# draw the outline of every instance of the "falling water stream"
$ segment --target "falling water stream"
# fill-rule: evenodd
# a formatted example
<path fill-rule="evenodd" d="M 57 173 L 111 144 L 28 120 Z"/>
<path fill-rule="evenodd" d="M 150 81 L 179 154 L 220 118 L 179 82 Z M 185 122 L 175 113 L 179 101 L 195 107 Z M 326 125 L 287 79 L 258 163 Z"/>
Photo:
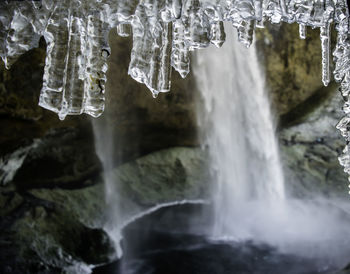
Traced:
<path fill-rule="evenodd" d="M 133 252 L 125 255 L 116 265 L 111 272 L 105 272 L 103 267 L 100 273 L 137 274 L 196 273 L 279 273 L 330 273 L 345 266 L 350 260 L 350 205 L 346 203 L 322 198 L 313 200 L 297 200 L 286 193 L 277 140 L 275 134 L 275 125 L 264 82 L 264 76 L 259 66 L 256 50 L 254 44 L 248 50 L 236 41 L 233 27 L 226 26 L 227 40 L 221 49 L 212 47 L 196 52 L 193 71 L 202 96 L 202 103 L 198 109 L 198 117 L 203 147 L 208 147 L 210 158 L 210 169 L 212 176 L 212 206 L 206 206 L 205 219 L 209 219 L 209 229 L 198 228 L 193 237 L 166 230 L 159 236 L 159 227 L 154 223 L 155 230 L 151 231 L 142 224 L 142 219 L 148 218 L 154 222 L 151 215 L 165 207 L 178 206 L 190 201 L 176 201 L 162 205 L 158 205 L 145 211 L 132 205 L 124 206 L 129 201 L 118 194 L 118 184 L 109 172 L 114 166 L 111 153 L 118 144 L 117 140 L 113 140 L 102 120 L 95 122 L 94 127 L 98 152 L 105 169 L 106 192 L 110 210 L 106 230 L 117 243 L 122 237 L 122 229 L 126 229 L 125 247 Z M 213 259 L 203 261 L 203 255 Z M 138 251 L 130 247 L 136 243 Z M 133 228 L 128 231 L 127 226 L 131 223 Z M 243 265 L 243 272 L 236 270 Z M 203 268 L 199 271 L 198 264 Z M 191 201 L 195 203 L 203 201 Z"/>
<path fill-rule="evenodd" d="M 282 168 L 280 162 L 277 142 L 275 136 L 275 129 L 265 87 L 264 78 L 260 70 L 254 44 L 249 50 L 234 40 L 232 27 L 227 27 L 227 41 L 220 50 L 213 47 L 204 51 L 199 51 L 196 55 L 197 64 L 195 70 L 197 85 L 200 90 L 204 100 L 204 113 L 199 117 L 204 137 L 203 143 L 208 145 L 211 158 L 211 166 L 215 174 L 216 183 L 213 190 L 215 211 L 214 226 L 214 236 L 231 236 L 237 227 L 237 222 L 242 222 L 241 213 L 248 214 L 246 210 L 251 202 L 258 202 L 264 207 L 280 208 L 283 204 L 285 196 Z"/>

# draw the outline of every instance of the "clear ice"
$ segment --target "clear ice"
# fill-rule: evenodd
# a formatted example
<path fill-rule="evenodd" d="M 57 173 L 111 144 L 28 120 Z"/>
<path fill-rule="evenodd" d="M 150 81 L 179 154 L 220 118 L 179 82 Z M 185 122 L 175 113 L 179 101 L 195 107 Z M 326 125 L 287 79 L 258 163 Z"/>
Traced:
<path fill-rule="evenodd" d="M 337 127 L 348 142 L 350 111 L 349 103 L 350 83 L 350 53 L 349 14 L 347 1 L 341 0 L 84 0 L 66 0 L 18 1 L 2 0 L 0 4 L 0 55 L 8 68 L 17 58 L 26 51 L 37 46 L 41 35 L 45 38 L 47 45 L 47 53 L 39 105 L 55 112 L 63 119 L 68 115 L 86 113 L 98 118 L 104 110 L 104 95 L 108 57 L 110 50 L 108 46 L 108 32 L 115 27 L 120 36 L 132 36 L 133 42 L 129 73 L 135 80 L 146 85 L 156 97 L 159 92 L 168 92 L 171 87 L 171 73 L 173 67 L 183 78 L 189 73 L 190 51 L 207 47 L 212 44 L 220 48 L 225 40 L 224 21 L 228 21 L 237 29 L 239 42 L 249 47 L 252 42 L 255 27 L 262 28 L 266 21 L 276 24 L 282 22 L 299 24 L 300 39 L 306 39 L 306 27 L 319 28 L 322 48 L 322 81 L 326 86 L 331 80 L 330 30 L 334 27 L 337 34 L 337 42 L 333 53 L 334 69 L 333 74 L 335 81 L 341 83 L 340 91 L 345 101 L 344 110 L 346 116 L 339 123 Z M 338 159 L 350 175 L 349 147 L 346 147 L 343 155 Z"/>

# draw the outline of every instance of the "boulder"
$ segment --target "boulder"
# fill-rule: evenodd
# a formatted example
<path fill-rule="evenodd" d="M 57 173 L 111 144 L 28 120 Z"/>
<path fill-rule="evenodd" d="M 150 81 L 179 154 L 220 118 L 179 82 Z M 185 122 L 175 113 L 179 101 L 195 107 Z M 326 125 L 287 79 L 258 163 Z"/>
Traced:
<path fill-rule="evenodd" d="M 210 176 L 207 166 L 207 153 L 203 150 L 199 148 L 175 147 L 152 153 L 120 166 L 114 170 L 108 176 L 113 179 L 112 183 L 118 185 L 119 195 L 125 199 L 130 199 L 135 203 L 143 207 L 150 207 L 155 205 L 174 201 L 202 199 L 207 198 L 210 190 L 208 185 Z"/>
<path fill-rule="evenodd" d="M 62 273 L 62 270 L 66 270 L 70 273 L 77 273 L 71 270 L 81 268 L 86 270 L 78 273 L 88 273 L 89 265 L 105 263 L 109 262 L 114 255 L 114 247 L 106 233 L 100 228 L 93 228 L 84 224 L 78 220 L 75 215 L 62 206 L 47 200 L 42 200 L 28 193 L 22 193 L 22 201 L 12 210 L 9 209 L 10 213 L 1 218 L 1 225 L 2 233 L 0 237 L 1 244 L 0 249 L 0 273 Z"/>
<path fill-rule="evenodd" d="M 43 188 L 30 190 L 29 193 L 35 197 L 52 203 L 62 208 L 67 212 L 69 212 L 72 217 L 82 223 L 86 226 L 96 228 L 103 227 L 107 217 L 106 214 L 105 185 L 101 182 L 93 185 L 78 189 L 63 189 L 59 188 L 51 189 L 47 189 Z"/>
<path fill-rule="evenodd" d="M 13 179 L 14 184 L 20 189 L 43 188 L 43 187 L 50 188 L 58 187 L 65 188 L 79 188 L 85 185 L 89 185 L 100 173 L 102 169 L 100 162 L 95 152 L 91 129 L 90 129 L 78 128 L 64 128 L 53 130 L 38 141 L 35 146 L 30 149 L 25 158 L 22 164 L 18 169 Z"/>
<path fill-rule="evenodd" d="M 77 273 L 77 267 L 81 273 L 89 272 L 89 266 L 108 262 L 115 255 L 112 243 L 106 233 L 101 228 L 107 223 L 112 223 L 117 227 L 121 228 L 125 221 L 160 204 L 165 204 L 185 200 L 207 199 L 210 190 L 208 185 L 209 175 L 207 167 L 207 152 L 199 148 L 176 147 L 152 153 L 119 166 L 106 175 L 107 181 L 106 186 L 96 179 L 93 185 L 85 185 L 78 188 L 46 187 L 21 188 L 16 184 L 9 184 L 2 186 L 0 194 L 0 203 L 3 207 L 0 212 L 0 225 L 3 231 L 0 248 L 6 256 L 0 257 L 3 273 L 25 273 L 26 269 L 31 273 L 59 273 L 63 270 L 69 273 Z M 117 204 L 119 210 L 127 210 L 115 220 L 110 220 L 114 216 L 109 214 L 114 207 L 107 203 Z"/>

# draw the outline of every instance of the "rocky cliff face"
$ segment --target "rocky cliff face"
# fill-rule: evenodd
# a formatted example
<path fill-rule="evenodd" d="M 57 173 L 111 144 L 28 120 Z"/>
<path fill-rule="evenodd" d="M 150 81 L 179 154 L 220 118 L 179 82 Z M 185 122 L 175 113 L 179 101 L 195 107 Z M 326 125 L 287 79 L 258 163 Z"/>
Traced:
<path fill-rule="evenodd" d="M 74 267 L 84 268 L 89 264 L 105 263 L 113 254 L 113 247 L 102 227 L 107 217 L 101 164 L 96 154 L 92 122 L 87 116 L 69 117 L 63 122 L 59 121 L 56 115 L 37 106 L 44 63 L 45 46 L 42 42 L 40 48 L 32 50 L 21 57 L 8 72 L 1 64 L 0 70 L 0 122 L 2 130 L 0 138 L 0 226 L 3 232 L 0 236 L 0 258 L 0 273 L 25 273 L 26 269 L 33 273 L 59 273 L 63 268 L 74 273 Z M 111 32 L 112 54 L 109 61 L 106 114 L 94 121 L 103 134 L 110 134 L 114 143 L 110 150 L 116 168 L 112 171 L 123 184 L 123 195 L 130 197 L 139 206 L 146 208 L 157 203 L 186 198 L 205 198 L 208 190 L 206 180 L 209 176 L 206 166 L 206 154 L 198 148 L 195 111 L 200 98 L 191 75 L 184 80 L 174 71 L 172 92 L 153 99 L 149 91 L 128 76 L 127 71 L 130 53 L 130 39 L 118 38 Z M 311 31 L 306 40 L 299 40 L 296 26 L 283 25 L 279 28 L 275 26 L 258 33 L 258 46 L 265 63 L 267 81 L 279 121 L 279 135 L 283 161 L 287 177 L 287 183 L 293 194 L 302 197 L 307 189 L 313 194 L 345 193 L 346 178 L 337 162 L 337 155 L 344 144 L 334 127 L 340 116 L 341 99 L 333 84 L 328 88 L 322 88 L 320 69 L 320 50 L 318 32 Z M 86 247 L 85 238 L 89 239 L 92 247 Z M 92 252 L 91 248 L 99 250 L 99 254 Z"/>
<path fill-rule="evenodd" d="M 195 108 L 196 98 L 198 92 L 195 87 L 193 78 L 189 77 L 182 79 L 178 73 L 174 71 L 172 75 L 172 91 L 169 93 L 161 93 L 155 100 L 151 93 L 145 86 L 134 81 L 128 74 L 128 67 L 130 60 L 131 38 L 123 38 L 119 37 L 112 31 L 110 35 L 111 55 L 108 63 L 109 67 L 107 74 L 108 79 L 107 86 L 107 95 L 106 110 L 104 116 L 98 119 L 104 119 L 104 128 L 111 128 L 111 134 L 116 142 L 114 153 L 117 162 L 133 159 L 154 151 L 174 146 L 193 146 L 198 145 L 196 126 Z"/>
<path fill-rule="evenodd" d="M 281 129 L 279 136 L 281 146 L 282 158 L 284 164 L 287 187 L 292 195 L 298 197 L 310 196 L 313 197 L 321 195 L 329 197 L 334 195 L 344 197 L 348 196 L 347 184 L 347 177 L 337 159 L 344 146 L 344 142 L 335 127 L 337 123 L 343 115 L 341 108 L 343 101 L 340 95 L 334 86 L 329 87 L 334 90 L 332 95 L 314 110 L 309 113 L 296 123 L 285 128 Z"/>
<path fill-rule="evenodd" d="M 321 49 L 319 31 L 315 29 L 307 28 L 307 38 L 303 40 L 299 38 L 299 32 L 297 24 L 288 25 L 290 24 L 276 25 L 268 24 L 265 29 L 258 29 L 256 33 L 257 39 L 257 46 L 264 62 L 265 73 L 273 104 L 278 115 L 283 115 L 289 112 L 299 104 L 307 99 L 320 89 L 323 85 L 321 79 Z"/>
<path fill-rule="evenodd" d="M 321 52 L 319 34 L 318 30 L 308 29 L 308 35 L 304 41 L 299 38 L 298 25 L 286 25 L 277 26 L 270 25 L 265 29 L 258 32 L 258 48 L 264 61 L 265 73 L 273 107 L 277 116 L 280 145 L 286 180 L 286 184 L 292 195 L 298 197 L 323 195 L 330 196 L 334 195 L 347 196 L 347 179 L 337 159 L 345 144 L 335 127 L 343 115 L 341 109 L 343 101 L 335 83 L 331 82 L 328 87 L 324 87 L 321 80 Z"/>
<path fill-rule="evenodd" d="M 88 116 L 69 117 L 64 121 L 59 121 L 56 115 L 37 106 L 42 80 L 46 44 L 42 43 L 40 48 L 32 50 L 24 55 L 7 71 L 2 64 L 0 71 L 0 122 L 3 129 L 0 139 L 0 225 L 2 229 L 0 251 L 0 273 L 35 273 L 59 273 L 64 269 L 68 272 L 84 271 L 87 265 L 105 263 L 115 255 L 111 241 L 102 228 L 106 220 L 106 199 L 102 176 L 102 165 L 96 154 L 92 124 Z M 201 178 L 207 177 L 204 166 L 205 157 L 200 149 L 192 147 L 197 145 L 193 79 L 180 80 L 179 75 L 173 74 L 173 93 L 162 94 L 155 100 L 144 86 L 135 82 L 127 74 L 131 40 L 119 38 L 111 37 L 112 53 L 109 64 L 109 76 L 107 102 L 107 111 L 96 123 L 108 131 L 116 145 L 112 147 L 116 165 L 122 166 L 113 172 L 119 179 L 125 182 L 124 187 L 125 196 L 136 197 L 134 202 L 143 209 L 160 202 L 184 198 L 196 198 L 204 196 L 205 188 Z M 158 152 L 157 151 L 176 146 L 188 146 L 183 148 Z M 160 169 L 156 175 L 151 172 L 156 166 Z M 154 151 L 155 155 L 137 159 Z M 148 186 L 146 193 L 142 190 Z"/>

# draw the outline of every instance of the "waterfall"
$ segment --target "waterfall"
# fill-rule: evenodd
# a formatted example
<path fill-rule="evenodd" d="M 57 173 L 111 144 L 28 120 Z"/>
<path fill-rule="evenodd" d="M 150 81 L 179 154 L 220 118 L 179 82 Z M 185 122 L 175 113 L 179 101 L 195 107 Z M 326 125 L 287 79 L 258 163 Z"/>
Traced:
<path fill-rule="evenodd" d="M 331 200 L 320 197 L 314 201 L 298 200 L 286 195 L 284 188 L 284 181 L 274 123 L 264 81 L 264 76 L 260 68 L 254 43 L 248 50 L 234 38 L 234 30 L 230 25 L 226 26 L 227 40 L 221 49 L 213 47 L 197 52 L 194 59 L 194 72 L 197 84 L 202 96 L 198 111 L 198 120 L 201 133 L 203 146 L 209 148 L 211 175 L 212 173 L 212 193 L 213 213 L 210 217 L 212 225 L 209 236 L 215 240 L 250 241 L 267 244 L 276 247 L 280 252 L 321 259 L 323 268 L 333 264 L 341 265 L 345 263 L 350 253 L 348 238 L 350 234 L 348 229 L 350 220 L 344 213 L 350 212 L 349 207 L 335 200 Z"/>
<path fill-rule="evenodd" d="M 104 228 L 111 238 L 115 245 L 116 251 L 118 256 L 121 256 L 122 252 L 120 247 L 121 233 L 120 220 L 123 218 L 121 210 L 120 195 L 118 189 L 118 183 L 116 182 L 112 172 L 116 165 L 114 151 L 115 153 L 115 143 L 113 131 L 108 120 L 108 116 L 104 115 L 98 119 L 94 119 L 92 122 L 95 140 L 95 146 L 96 152 L 102 164 L 103 170 L 103 177 L 105 189 L 105 198 L 107 211 L 106 216 L 107 220 Z"/>
<path fill-rule="evenodd" d="M 233 27 L 226 27 L 227 35 L 227 40 L 221 49 L 213 47 L 197 52 L 195 58 L 195 73 L 197 85 L 201 92 L 203 99 L 204 110 L 199 117 L 200 126 L 203 137 L 202 143 L 209 147 L 209 151 L 214 180 L 213 199 L 214 207 L 213 232 L 214 236 L 237 236 L 238 222 L 242 223 L 242 217 L 247 214 L 251 215 L 255 208 L 250 208 L 252 203 L 258 203 L 257 207 L 265 207 L 280 208 L 285 196 L 284 189 L 283 174 L 279 158 L 278 145 L 275 136 L 275 128 L 264 81 L 264 76 L 260 70 L 255 47 L 253 44 L 249 50 L 234 39 Z M 242 233 L 247 233 L 247 228 L 242 228 Z"/>

